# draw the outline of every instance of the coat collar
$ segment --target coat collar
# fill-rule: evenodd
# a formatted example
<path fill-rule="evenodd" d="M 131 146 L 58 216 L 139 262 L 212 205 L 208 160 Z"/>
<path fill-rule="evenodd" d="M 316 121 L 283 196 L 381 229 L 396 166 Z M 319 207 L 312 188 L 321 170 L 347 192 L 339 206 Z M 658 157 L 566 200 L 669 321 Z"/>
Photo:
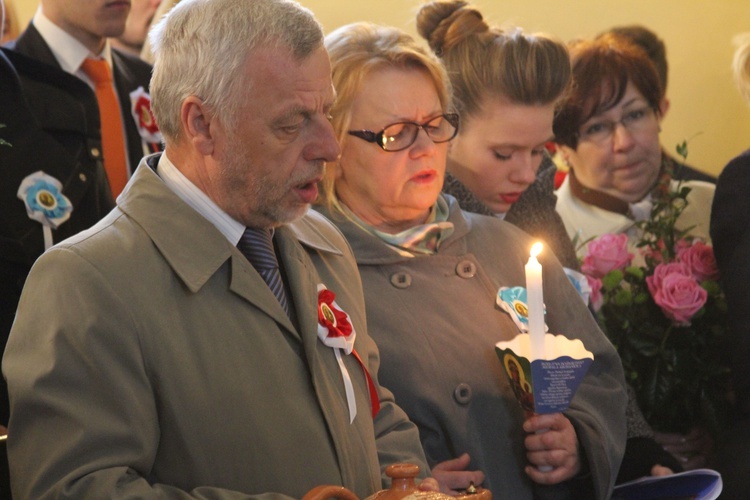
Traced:
<path fill-rule="evenodd" d="M 339 211 L 333 212 L 321 205 L 314 208 L 333 222 L 342 232 L 350 244 L 358 264 L 372 265 L 391 264 L 407 261 L 417 257 L 403 255 L 385 243 L 378 237 L 363 229 Z M 471 222 L 461 210 L 456 199 L 444 193 L 439 196 L 443 196 L 448 204 L 449 210 L 448 222 L 454 223 L 454 231 L 440 246 L 436 255 L 458 255 L 466 252 L 465 237 L 471 229 Z"/>
<path fill-rule="evenodd" d="M 53 53 L 33 23 L 29 23 L 26 29 L 21 34 L 18 39 L 8 44 L 9 48 L 24 54 L 36 60 L 52 66 L 62 71 L 62 69 Z"/>
<path fill-rule="evenodd" d="M 160 154 L 145 157 L 118 200 L 118 207 L 143 228 L 175 273 L 191 292 L 197 293 L 226 262 L 230 260 L 230 289 L 237 294 L 263 311 L 296 336 L 296 330 L 267 285 L 241 253 L 212 223 L 200 216 L 165 185 L 155 172 Z M 317 328 L 317 305 L 310 297 L 315 297 L 317 284 L 320 279 L 307 251 L 342 255 L 342 251 L 319 230 L 320 223 L 329 224 L 321 215 L 310 212 L 299 220 L 277 229 L 277 242 L 297 315 L 300 324 Z"/>

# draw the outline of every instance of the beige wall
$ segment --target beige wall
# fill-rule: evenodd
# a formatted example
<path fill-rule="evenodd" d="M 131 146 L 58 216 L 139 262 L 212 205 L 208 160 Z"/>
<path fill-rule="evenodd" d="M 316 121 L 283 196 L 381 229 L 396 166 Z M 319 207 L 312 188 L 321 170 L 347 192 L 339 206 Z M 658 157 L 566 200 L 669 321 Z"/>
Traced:
<path fill-rule="evenodd" d="M 730 65 L 733 50 L 732 39 L 735 34 L 750 31 L 750 0 L 472 0 L 492 23 L 512 22 L 530 31 L 546 31 L 566 40 L 579 36 L 589 36 L 616 24 L 641 23 L 659 33 L 667 44 L 670 68 L 669 96 L 673 105 L 663 124 L 662 141 L 672 151 L 675 144 L 691 137 L 688 162 L 708 172 L 717 173 L 732 157 L 750 147 L 750 108 L 742 101 L 732 83 Z M 398 26 L 414 34 L 414 15 L 422 0 L 301 0 L 302 4 L 312 9 L 328 31 L 349 22 L 364 20 Z M 23 24 L 33 15 L 38 0 L 13 0 Z"/>

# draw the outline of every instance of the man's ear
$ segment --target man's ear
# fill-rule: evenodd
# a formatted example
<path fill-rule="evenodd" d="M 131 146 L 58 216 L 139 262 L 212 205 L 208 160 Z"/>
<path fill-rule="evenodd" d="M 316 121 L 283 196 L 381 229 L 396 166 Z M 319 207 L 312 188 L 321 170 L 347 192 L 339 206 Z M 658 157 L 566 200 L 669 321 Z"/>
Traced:
<path fill-rule="evenodd" d="M 183 101 L 181 109 L 181 122 L 185 137 L 196 149 L 202 156 L 207 156 L 213 153 L 215 144 L 213 134 L 215 130 L 214 115 L 210 113 L 205 104 L 202 100 L 195 96 L 189 96 Z M 212 123 L 214 127 L 212 131 Z"/>

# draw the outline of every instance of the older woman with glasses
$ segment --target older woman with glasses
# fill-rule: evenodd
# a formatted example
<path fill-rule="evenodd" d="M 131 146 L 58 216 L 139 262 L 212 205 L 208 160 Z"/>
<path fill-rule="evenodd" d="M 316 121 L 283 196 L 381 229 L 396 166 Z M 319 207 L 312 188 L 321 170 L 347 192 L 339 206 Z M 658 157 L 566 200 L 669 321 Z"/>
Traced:
<path fill-rule="evenodd" d="M 659 106 L 662 93 L 659 78 L 652 62 L 643 50 L 622 37 L 607 33 L 594 40 L 578 40 L 570 46 L 573 73 L 571 89 L 554 120 L 553 129 L 560 153 L 570 169 L 565 181 L 557 191 L 558 200 L 556 206 L 573 241 L 577 242 L 579 255 L 586 254 L 586 241 L 605 234 L 626 234 L 636 261 L 643 261 L 642 253 L 634 247 L 641 235 L 638 222 L 649 219 L 661 185 L 676 190 L 677 183 L 671 170 L 673 162 L 664 156 L 659 141 L 661 115 Z M 689 187 L 688 204 L 676 222 L 676 229 L 688 230 L 691 235 L 708 241 L 711 206 L 715 185 L 701 181 L 683 181 L 682 186 Z M 713 445 L 711 439 L 704 431 L 697 429 L 687 435 L 655 433 L 655 439 L 674 455 L 685 469 L 706 466 Z"/>
<path fill-rule="evenodd" d="M 576 498 L 606 498 L 610 494 L 622 455 L 625 438 L 625 393 L 621 367 L 613 347 L 607 342 L 551 252 L 543 256 L 546 317 L 550 331 L 581 339 L 596 358 L 568 410 L 563 413 L 525 416 L 493 347 L 498 341 L 513 339 L 520 331 L 510 316 L 495 305 L 499 287 L 525 286 L 524 268 L 533 241 L 524 232 L 496 218 L 462 212 L 453 198 L 441 193 L 446 166 L 448 142 L 455 137 L 460 122 L 451 109 L 449 83 L 444 68 L 409 36 L 396 29 L 356 23 L 338 29 L 326 37 L 338 98 L 330 114 L 343 151 L 338 161 L 328 165 L 319 209 L 339 227 L 354 249 L 366 296 L 368 330 L 380 347 L 381 361 L 378 377 L 420 429 L 420 436 L 433 473 L 444 492 L 454 493 L 481 482 L 496 494 L 521 499 L 561 494 Z"/>
<path fill-rule="evenodd" d="M 572 240 L 583 242 L 606 233 L 627 233 L 632 242 L 639 235 L 634 223 L 651 217 L 652 195 L 660 180 L 672 180 L 671 162 L 664 160 L 659 138 L 661 117 L 659 107 L 661 96 L 659 78 L 651 61 L 642 49 L 615 35 L 604 35 L 594 40 L 577 41 L 570 48 L 573 70 L 573 84 L 552 125 L 562 157 L 571 169 L 557 193 L 557 208 Z M 677 224 L 678 229 L 690 229 L 694 236 L 708 239 L 711 202 L 715 188 L 712 184 L 699 181 L 687 181 L 682 184 L 692 189 L 688 197 L 689 204 Z M 579 253 L 585 253 L 585 248 L 579 246 Z"/>

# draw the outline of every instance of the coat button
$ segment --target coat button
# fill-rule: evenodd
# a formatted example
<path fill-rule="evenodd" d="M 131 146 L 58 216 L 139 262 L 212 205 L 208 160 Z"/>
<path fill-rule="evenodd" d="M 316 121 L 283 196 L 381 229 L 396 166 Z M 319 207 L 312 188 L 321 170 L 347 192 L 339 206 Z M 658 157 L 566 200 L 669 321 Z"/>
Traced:
<path fill-rule="evenodd" d="M 90 150 L 90 152 L 91 156 L 95 158 L 99 158 L 101 154 L 100 150 L 96 147 L 92 147 Z"/>
<path fill-rule="evenodd" d="M 87 179 L 87 176 L 83 173 L 79 173 L 79 177 L 80 181 L 85 183 Z"/>
<path fill-rule="evenodd" d="M 398 272 L 391 276 L 390 280 L 393 286 L 397 288 L 402 289 L 408 288 L 411 284 L 412 280 L 411 276 L 407 273 L 403 272 Z"/>
<path fill-rule="evenodd" d="M 461 405 L 467 405 L 471 401 L 472 393 L 471 387 L 466 383 L 461 383 L 456 386 L 453 394 L 455 401 Z"/>
<path fill-rule="evenodd" d="M 476 273 L 476 265 L 472 261 L 466 260 L 460 262 L 456 267 L 456 274 L 461 277 L 467 279 L 473 278 Z"/>

